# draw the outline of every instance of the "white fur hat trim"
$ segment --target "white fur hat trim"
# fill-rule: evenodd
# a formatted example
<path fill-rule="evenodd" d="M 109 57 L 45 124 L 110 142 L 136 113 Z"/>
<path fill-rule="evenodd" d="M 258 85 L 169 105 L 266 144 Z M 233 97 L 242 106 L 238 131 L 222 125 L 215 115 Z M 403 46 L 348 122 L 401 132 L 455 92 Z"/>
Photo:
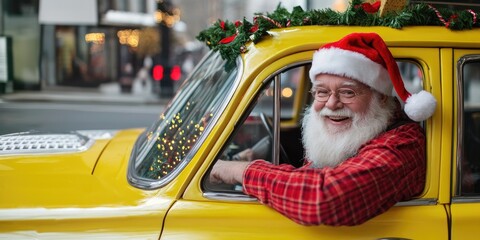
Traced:
<path fill-rule="evenodd" d="M 355 52 L 333 47 L 330 48 L 317 50 L 313 55 L 312 66 L 309 73 L 311 81 L 314 82 L 315 78 L 318 74 L 324 73 L 342 76 L 357 80 L 367 85 L 381 93 L 390 96 L 392 95 L 393 86 L 389 77 L 389 73 L 385 67 L 371 60 L 362 54 Z"/>

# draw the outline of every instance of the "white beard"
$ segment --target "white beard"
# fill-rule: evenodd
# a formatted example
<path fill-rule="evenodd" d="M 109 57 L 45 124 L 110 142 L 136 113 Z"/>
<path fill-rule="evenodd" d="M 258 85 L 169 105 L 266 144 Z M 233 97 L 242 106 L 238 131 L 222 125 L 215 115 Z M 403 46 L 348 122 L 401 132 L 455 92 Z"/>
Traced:
<path fill-rule="evenodd" d="M 361 146 L 369 141 L 385 130 L 393 113 L 390 101 L 386 108 L 382 108 L 380 104 L 380 98 L 374 95 L 367 112 L 362 115 L 353 113 L 350 109 L 344 108 L 334 111 L 325 107 L 319 112 L 315 112 L 312 106 L 306 109 L 303 121 L 302 134 L 302 139 L 305 149 L 305 157 L 312 162 L 312 167 L 316 168 L 329 167 L 335 167 L 347 159 L 355 155 Z M 326 124 L 323 116 L 341 116 L 352 117 L 352 124 L 346 127 L 338 128 Z"/>

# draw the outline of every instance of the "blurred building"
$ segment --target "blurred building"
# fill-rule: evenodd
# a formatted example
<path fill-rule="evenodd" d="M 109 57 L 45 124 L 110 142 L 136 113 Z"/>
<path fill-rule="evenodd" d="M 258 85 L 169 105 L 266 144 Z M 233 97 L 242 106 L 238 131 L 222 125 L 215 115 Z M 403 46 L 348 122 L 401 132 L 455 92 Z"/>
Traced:
<path fill-rule="evenodd" d="M 39 0 L 39 11 L 38 16 L 41 32 L 40 76 L 42 88 L 65 86 L 96 88 L 102 85 L 112 83 L 122 92 L 131 92 L 135 80 L 143 68 L 150 68 L 151 64 L 146 59 L 160 52 L 160 36 L 157 19 L 154 17 L 157 10 L 157 4 L 155 0 L 81 0 Z M 144 85 L 152 83 L 145 77 Z"/>
<path fill-rule="evenodd" d="M 11 66 L 8 67 L 13 71 L 9 74 L 11 78 L 8 81 L 0 82 L 2 92 L 10 92 L 14 89 L 21 89 L 30 88 L 39 89 L 40 84 L 39 75 L 40 33 L 40 26 L 38 22 L 38 0 L 2 0 L 0 7 L 0 35 L 9 37 L 12 41 L 10 46 L 12 53 Z"/>
<path fill-rule="evenodd" d="M 66 87 L 96 88 L 111 83 L 116 84 L 121 92 L 131 92 L 133 87 L 141 88 L 149 85 L 151 91 L 158 90 L 159 84 L 152 83 L 152 69 L 162 56 L 169 57 L 173 54 L 164 54 L 175 48 L 174 32 L 173 28 L 180 18 L 171 3 L 167 13 L 158 9 L 164 5 L 153 0 L 2 0 L 0 11 L 0 36 L 7 36 L 12 40 L 13 64 L 13 78 L 3 90 L 7 92 L 24 89 L 40 89 Z M 182 75 L 178 72 L 172 74 L 164 71 L 158 81 L 165 79 L 179 79 Z M 170 66 L 170 59 L 163 61 L 165 69 L 177 69 Z M 135 85 L 135 80 L 141 80 L 141 83 Z M 156 77 L 160 76 L 157 68 Z"/>

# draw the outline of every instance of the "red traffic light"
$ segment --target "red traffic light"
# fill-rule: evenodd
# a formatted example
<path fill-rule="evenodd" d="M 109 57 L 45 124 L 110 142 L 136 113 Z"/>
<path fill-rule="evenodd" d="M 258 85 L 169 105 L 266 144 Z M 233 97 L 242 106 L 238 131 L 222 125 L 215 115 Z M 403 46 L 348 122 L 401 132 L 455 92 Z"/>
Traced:
<path fill-rule="evenodd" d="M 155 81 L 161 81 L 163 79 L 164 75 L 164 67 L 161 65 L 155 65 L 153 68 L 152 72 L 152 76 Z"/>
<path fill-rule="evenodd" d="M 172 68 L 170 76 L 173 81 L 177 81 L 180 80 L 181 76 L 181 69 L 179 65 L 176 65 Z"/>

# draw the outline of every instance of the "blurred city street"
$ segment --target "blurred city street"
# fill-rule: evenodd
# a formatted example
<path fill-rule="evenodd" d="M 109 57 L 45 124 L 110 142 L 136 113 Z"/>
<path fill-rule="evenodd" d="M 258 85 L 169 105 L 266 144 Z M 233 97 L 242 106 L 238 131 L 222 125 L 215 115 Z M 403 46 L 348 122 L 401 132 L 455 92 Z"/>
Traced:
<path fill-rule="evenodd" d="M 106 92 L 91 92 L 71 89 L 68 91 L 24 91 L 0 96 L 0 135 L 28 131 L 53 132 L 66 132 L 76 130 L 124 129 L 127 128 L 145 128 L 150 126 L 158 117 L 164 108 L 169 99 L 162 99 L 150 94 L 142 95 L 137 95 Z"/>

